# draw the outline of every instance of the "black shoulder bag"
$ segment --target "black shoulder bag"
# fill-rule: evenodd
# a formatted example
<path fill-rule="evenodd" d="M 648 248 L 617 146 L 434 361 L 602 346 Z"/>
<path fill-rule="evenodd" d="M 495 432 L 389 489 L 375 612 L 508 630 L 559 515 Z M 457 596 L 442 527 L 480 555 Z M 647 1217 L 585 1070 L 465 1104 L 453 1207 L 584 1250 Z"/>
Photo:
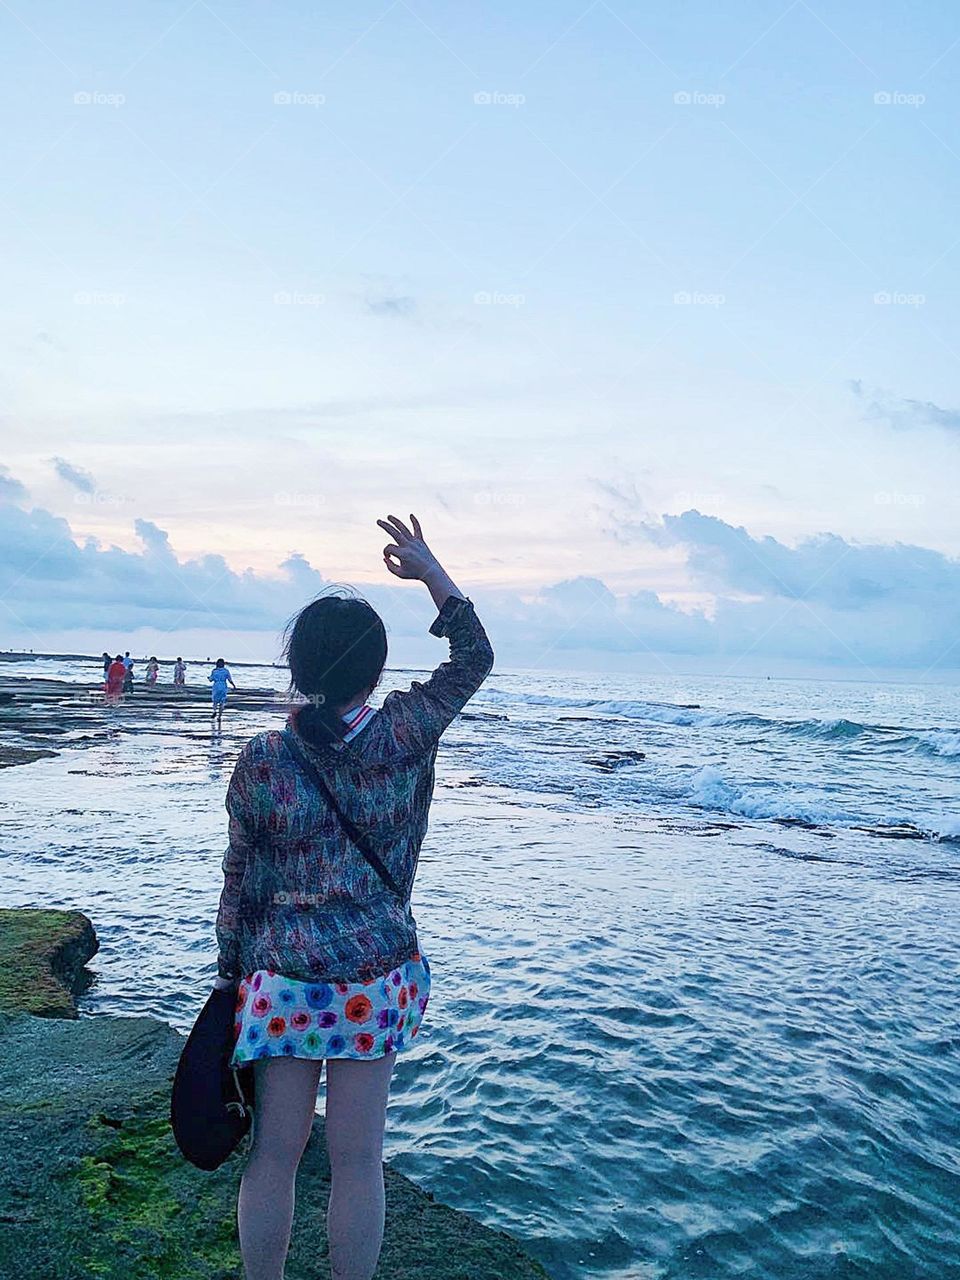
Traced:
<path fill-rule="evenodd" d="M 186 1159 L 202 1170 L 213 1171 L 223 1164 L 251 1128 L 254 1094 L 254 1072 L 252 1063 L 230 1068 L 237 992 L 234 987 L 214 989 L 203 1006 L 180 1055 L 171 1093 L 170 1121 L 177 1144 Z"/>
<path fill-rule="evenodd" d="M 330 786 L 322 774 L 307 757 L 300 747 L 292 730 L 284 729 L 281 733 L 287 748 L 301 772 L 309 779 L 325 798 L 350 840 L 388 888 L 403 902 L 405 896 L 396 881 L 379 856 L 371 847 L 355 824 L 342 810 Z"/>

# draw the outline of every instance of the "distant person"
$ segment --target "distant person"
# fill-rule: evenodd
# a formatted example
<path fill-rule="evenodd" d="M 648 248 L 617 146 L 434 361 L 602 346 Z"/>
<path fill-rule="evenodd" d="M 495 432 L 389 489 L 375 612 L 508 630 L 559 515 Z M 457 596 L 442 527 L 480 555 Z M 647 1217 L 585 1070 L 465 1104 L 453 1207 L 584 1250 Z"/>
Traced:
<path fill-rule="evenodd" d="M 115 704 L 120 701 L 123 692 L 127 674 L 127 670 L 122 657 L 118 654 L 111 662 L 106 674 L 105 689 L 106 701 Z"/>
<path fill-rule="evenodd" d="M 124 694 L 132 692 L 133 686 L 134 661 L 131 656 L 129 651 L 126 651 L 122 660 L 125 668 L 125 676 L 123 684 L 123 690 Z"/>
<path fill-rule="evenodd" d="M 223 658 L 219 658 L 208 678 L 212 685 L 212 720 L 216 722 L 217 729 L 221 727 L 223 710 L 227 700 L 227 685 L 236 690 L 236 686 Z"/>
<path fill-rule="evenodd" d="M 185 688 L 186 665 L 181 657 L 177 657 L 174 667 L 173 674 L 173 681 L 175 688 Z"/>
<path fill-rule="evenodd" d="M 108 670 L 114 660 L 107 651 L 104 651 L 102 656 L 104 679 L 106 682 Z"/>
<path fill-rule="evenodd" d="M 158 659 L 154 656 L 149 659 L 146 666 L 145 673 L 145 682 L 148 686 L 155 687 L 158 681 L 159 669 Z"/>
<path fill-rule="evenodd" d="M 302 699 L 284 730 L 261 732 L 244 746 L 228 787 L 229 845 L 223 861 L 224 883 L 217 919 L 218 987 L 236 990 L 236 1034 L 231 1066 L 255 1060 L 256 1114 L 253 1141 L 238 1197 L 239 1237 L 247 1277 L 281 1277 L 291 1230 L 297 1169 L 313 1120 L 321 1072 L 326 1062 L 326 1140 L 332 1177 L 327 1219 L 331 1270 L 337 1280 L 371 1280 L 377 1264 L 384 1230 L 383 1134 L 390 1081 L 397 1053 L 410 1046 L 420 1027 L 430 992 L 430 964 L 420 951 L 410 897 L 427 823 L 439 739 L 492 669 L 493 653 L 477 614 L 424 543 L 419 523 L 411 516 L 412 530 L 394 517 L 378 522 L 392 537 L 383 558 L 391 574 L 424 582 L 439 613 L 429 631 L 449 641 L 450 654 L 427 681 L 387 695 L 378 711 L 366 703 L 383 673 L 387 655 L 386 631 L 378 614 L 363 600 L 328 594 L 306 604 L 288 631 L 286 650 L 293 686 Z M 362 835 L 347 814 L 373 835 Z"/>

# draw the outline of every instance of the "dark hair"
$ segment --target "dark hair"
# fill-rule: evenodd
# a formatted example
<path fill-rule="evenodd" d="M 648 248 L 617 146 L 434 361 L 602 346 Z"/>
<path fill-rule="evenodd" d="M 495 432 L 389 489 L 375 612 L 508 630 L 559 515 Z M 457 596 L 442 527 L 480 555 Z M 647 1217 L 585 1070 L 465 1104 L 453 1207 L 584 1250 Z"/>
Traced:
<path fill-rule="evenodd" d="M 307 703 L 298 709 L 296 715 L 297 730 L 309 743 L 326 744 L 343 738 L 345 728 L 337 709 L 359 693 L 377 684 L 386 662 L 387 643 L 384 625 L 376 611 L 364 599 L 328 594 L 314 600 L 303 608 L 287 627 L 284 638 L 284 656 L 289 665 L 293 689 L 307 699 Z"/>
<path fill-rule="evenodd" d="M 216 661 L 215 666 L 219 668 L 225 666 L 225 660 L 222 658 L 218 658 Z"/>

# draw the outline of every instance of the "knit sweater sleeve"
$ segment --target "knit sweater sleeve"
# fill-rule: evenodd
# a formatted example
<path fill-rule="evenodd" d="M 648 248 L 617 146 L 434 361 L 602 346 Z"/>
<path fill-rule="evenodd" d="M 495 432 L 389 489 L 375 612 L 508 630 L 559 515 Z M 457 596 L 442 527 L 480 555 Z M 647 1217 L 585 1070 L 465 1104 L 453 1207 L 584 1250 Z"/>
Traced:
<path fill-rule="evenodd" d="M 448 640 L 450 648 L 449 659 L 440 665 L 425 683 L 414 681 L 408 690 L 391 692 L 384 701 L 382 712 L 392 720 L 398 742 L 411 749 L 426 749 L 436 741 L 481 685 L 492 669 L 494 655 L 489 640 L 470 600 L 449 595 L 430 628 L 431 634 Z"/>
<path fill-rule="evenodd" d="M 217 965 L 219 976 L 226 978 L 240 977 L 241 964 L 238 932 L 240 901 L 244 874 L 252 844 L 249 816 L 249 773 L 248 750 L 245 749 L 237 763 L 227 791 L 226 806 L 228 813 L 228 845 L 222 861 L 222 869 L 224 878 L 216 921 L 216 936 L 218 947 Z"/>

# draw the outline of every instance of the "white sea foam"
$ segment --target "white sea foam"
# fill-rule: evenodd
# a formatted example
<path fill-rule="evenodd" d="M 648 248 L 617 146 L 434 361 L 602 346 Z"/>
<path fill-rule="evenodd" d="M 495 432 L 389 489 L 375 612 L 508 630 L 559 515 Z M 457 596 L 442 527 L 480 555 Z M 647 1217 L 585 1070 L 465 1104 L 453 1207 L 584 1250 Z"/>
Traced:
<path fill-rule="evenodd" d="M 704 766 L 694 775 L 689 792 L 691 802 L 704 808 L 714 809 L 750 818 L 783 819 L 805 822 L 818 825 L 849 824 L 858 820 L 855 815 L 825 803 L 818 798 L 809 798 L 781 787 L 747 786 L 727 781 L 715 766 Z"/>

